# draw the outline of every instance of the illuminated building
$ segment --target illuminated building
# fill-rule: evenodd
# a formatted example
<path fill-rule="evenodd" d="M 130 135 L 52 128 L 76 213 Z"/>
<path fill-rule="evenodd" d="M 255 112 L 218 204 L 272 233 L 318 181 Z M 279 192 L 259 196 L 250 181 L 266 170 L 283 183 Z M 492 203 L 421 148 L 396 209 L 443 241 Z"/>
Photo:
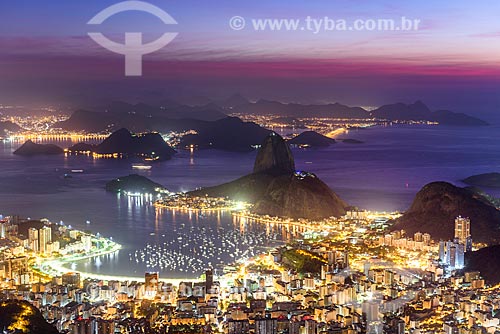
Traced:
<path fill-rule="evenodd" d="M 92 240 L 91 236 L 87 235 L 82 235 L 81 240 L 83 245 L 83 249 L 87 252 L 89 252 L 91 250 L 92 244 Z"/>
<path fill-rule="evenodd" d="M 54 252 L 59 252 L 60 250 L 60 243 L 59 241 L 55 241 L 53 242 L 47 243 L 47 248 L 46 250 L 48 254 L 50 254 Z"/>
<path fill-rule="evenodd" d="M 4 277 L 10 280 L 13 280 L 16 285 L 23 284 L 30 284 L 30 279 L 31 275 L 29 271 L 28 261 L 28 257 L 18 257 L 12 258 L 7 260 L 0 264 L 0 272 L 2 272 Z"/>
<path fill-rule="evenodd" d="M 80 286 L 80 274 L 78 273 L 70 272 L 72 273 L 67 273 L 62 275 L 62 284 L 66 286 L 74 287 L 75 288 L 79 288 Z"/>
<path fill-rule="evenodd" d="M 115 332 L 115 325 L 113 321 L 111 320 L 97 319 L 97 333 L 102 334 L 114 334 Z"/>
<path fill-rule="evenodd" d="M 52 231 L 51 227 L 45 226 L 43 228 L 39 230 L 39 249 L 41 253 L 47 253 L 47 246 L 52 240 Z"/>
<path fill-rule="evenodd" d="M 213 273 L 212 269 L 207 269 L 205 275 L 206 273 L 205 288 L 206 293 L 210 293 L 209 292 L 212 288 L 214 281 Z"/>
<path fill-rule="evenodd" d="M 28 238 L 29 246 L 32 251 L 37 252 L 39 251 L 39 233 L 37 229 L 35 228 L 30 228 L 28 231 Z"/>
<path fill-rule="evenodd" d="M 378 301 L 366 301 L 362 303 L 362 312 L 363 314 L 366 318 L 367 323 L 376 322 L 380 320 L 379 312 L 379 308 L 380 304 Z"/>
<path fill-rule="evenodd" d="M 7 223 L 5 222 L 0 222 L 0 237 L 1 239 L 5 239 L 7 231 Z"/>
<path fill-rule="evenodd" d="M 71 239 L 77 239 L 79 234 L 80 234 L 80 232 L 76 230 L 70 230 L 69 235 Z"/>
<path fill-rule="evenodd" d="M 76 320 L 73 326 L 73 334 L 91 334 L 96 333 L 96 323 L 95 319 L 82 319 L 80 318 Z"/>
<path fill-rule="evenodd" d="M 384 240 L 384 244 L 388 246 L 392 246 L 393 236 L 391 234 L 387 234 L 386 236 L 385 234 Z"/>
<path fill-rule="evenodd" d="M 249 333 L 249 324 L 248 320 L 239 320 L 231 319 L 227 321 L 227 334 L 244 334 Z"/>
<path fill-rule="evenodd" d="M 157 272 L 146 272 L 145 275 L 145 294 L 146 298 L 153 298 L 156 296 L 158 289 L 159 277 L 159 273 Z"/>
<path fill-rule="evenodd" d="M 304 334 L 316 334 L 317 332 L 317 324 L 315 320 L 311 319 L 307 319 L 306 321 L 305 319 L 304 330 Z"/>
<path fill-rule="evenodd" d="M 470 229 L 470 219 L 459 216 L 455 220 L 455 232 L 454 230 L 455 239 L 459 241 L 458 242 L 464 244 L 462 245 L 466 245 L 467 241 L 467 237 L 468 238 L 471 236 Z"/>
<path fill-rule="evenodd" d="M 449 241 L 441 241 L 439 245 L 439 259 L 442 264 L 449 266 L 451 270 L 458 269 L 462 269 L 464 266 L 464 261 L 465 245 Z"/>
<path fill-rule="evenodd" d="M 425 245 L 429 245 L 431 241 L 431 237 L 429 233 L 424 233 L 422 236 L 422 241 L 423 241 Z"/>
<path fill-rule="evenodd" d="M 263 318 L 259 318 L 255 319 L 255 334 L 276 334 L 277 332 L 277 319 L 273 318 L 272 318 L 270 314 L 265 314 L 267 315 Z"/>

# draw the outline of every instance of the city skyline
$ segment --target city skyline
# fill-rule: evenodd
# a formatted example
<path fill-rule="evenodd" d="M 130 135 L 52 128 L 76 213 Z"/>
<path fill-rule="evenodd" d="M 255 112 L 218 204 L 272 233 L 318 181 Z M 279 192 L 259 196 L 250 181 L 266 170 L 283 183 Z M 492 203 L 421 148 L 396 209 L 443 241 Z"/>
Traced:
<path fill-rule="evenodd" d="M 5 334 L 490 334 L 500 332 L 500 99 L 500 25 L 498 0 L 395 1 L 391 0 L 260 0 L 253 1 L 207 0 L 20 0 L 0 2 L 0 330 Z"/>

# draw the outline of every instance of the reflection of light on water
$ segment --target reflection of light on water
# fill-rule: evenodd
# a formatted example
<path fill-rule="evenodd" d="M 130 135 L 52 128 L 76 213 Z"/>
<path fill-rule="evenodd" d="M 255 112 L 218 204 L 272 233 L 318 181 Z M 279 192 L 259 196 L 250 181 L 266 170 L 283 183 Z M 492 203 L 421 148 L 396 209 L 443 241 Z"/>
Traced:
<path fill-rule="evenodd" d="M 244 233 L 247 229 L 251 230 L 260 229 L 265 229 L 267 236 L 274 233 L 281 236 L 280 240 L 287 241 L 293 240 L 308 230 L 305 227 L 293 224 L 291 225 L 286 223 L 274 222 L 266 222 L 260 221 L 242 216 L 233 215 L 232 217 L 233 225 L 235 229 L 239 229 L 241 233 Z"/>
<path fill-rule="evenodd" d="M 326 135 L 327 137 L 334 138 L 339 135 L 343 133 L 344 133 L 348 134 L 348 130 L 344 128 L 339 128 L 330 132 Z"/>
<path fill-rule="evenodd" d="M 283 237 L 279 228 L 267 227 L 261 224 L 255 224 L 245 227 L 246 223 L 239 221 L 235 227 L 227 220 L 222 219 L 231 213 L 219 211 L 215 213 L 207 213 L 199 214 L 195 212 L 187 212 L 181 215 L 190 221 L 179 225 L 170 226 L 168 233 L 154 235 L 153 241 L 148 243 L 144 248 L 138 249 L 129 253 L 129 262 L 144 266 L 149 270 L 162 271 L 168 271 L 197 274 L 203 272 L 207 267 L 216 266 L 223 266 L 230 263 L 255 256 L 281 244 Z M 170 219 L 174 217 L 174 213 L 170 209 L 156 212 L 157 216 L 163 212 Z"/>
<path fill-rule="evenodd" d="M 278 225 L 269 226 L 244 219 L 234 220 L 229 211 L 199 212 L 195 210 L 181 211 L 155 207 L 138 197 L 128 197 L 126 201 L 122 195 L 122 208 L 130 217 L 140 219 L 144 223 L 140 226 L 147 229 L 138 241 L 144 240 L 144 243 L 129 251 L 126 258 L 121 257 L 115 261 L 117 265 L 127 268 L 128 272 L 157 271 L 170 275 L 174 273 L 181 274 L 185 277 L 197 276 L 208 267 L 221 268 L 229 264 L 264 253 L 270 249 L 282 244 L 284 239 L 289 239 L 290 233 L 285 231 Z M 111 270 L 114 266 L 108 266 L 113 257 L 104 257 L 99 265 L 96 260 L 95 267 L 101 266 L 100 270 Z M 144 215 L 150 216 L 151 220 L 144 220 Z"/>
<path fill-rule="evenodd" d="M 110 253 L 106 255 L 110 261 L 116 260 L 115 259 L 118 252 L 113 252 L 115 253 Z"/>
<path fill-rule="evenodd" d="M 99 258 L 101 257 L 97 257 L 95 260 L 95 261 L 94 265 L 98 268 L 101 267 L 102 263 L 101 259 Z"/>
<path fill-rule="evenodd" d="M 70 267 L 71 267 L 72 270 L 76 270 L 77 266 L 78 265 L 74 262 L 72 262 Z"/>

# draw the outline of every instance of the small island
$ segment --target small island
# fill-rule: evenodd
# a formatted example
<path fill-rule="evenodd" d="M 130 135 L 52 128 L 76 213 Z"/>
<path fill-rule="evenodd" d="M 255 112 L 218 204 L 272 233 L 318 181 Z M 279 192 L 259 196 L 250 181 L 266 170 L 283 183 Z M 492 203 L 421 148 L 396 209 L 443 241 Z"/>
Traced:
<path fill-rule="evenodd" d="M 126 176 L 115 179 L 107 183 L 105 187 L 107 192 L 123 193 L 129 195 L 156 194 L 163 193 L 167 192 L 166 188 L 159 184 L 143 176 L 135 174 L 130 175 Z"/>
<path fill-rule="evenodd" d="M 88 154 L 92 153 L 94 157 L 101 158 L 139 158 L 148 161 L 163 161 L 171 159 L 176 152 L 167 144 L 159 133 L 149 133 L 133 134 L 128 130 L 123 128 L 113 133 L 101 143 L 97 145 L 92 145 L 85 143 L 79 143 L 69 148 L 67 152 L 78 154 Z"/>
<path fill-rule="evenodd" d="M 500 173 L 492 172 L 494 173 L 487 173 L 471 176 L 461 181 L 469 185 L 475 186 L 478 187 L 489 187 L 500 188 Z"/>
<path fill-rule="evenodd" d="M 336 142 L 334 139 L 328 137 L 314 131 L 306 131 L 289 140 L 288 143 L 291 145 L 301 147 L 327 147 Z"/>
<path fill-rule="evenodd" d="M 32 141 L 33 140 L 28 140 L 20 147 L 16 150 L 14 152 L 15 155 L 25 156 L 46 155 L 56 155 L 63 154 L 64 150 L 60 147 L 56 145 L 50 144 L 38 144 Z"/>

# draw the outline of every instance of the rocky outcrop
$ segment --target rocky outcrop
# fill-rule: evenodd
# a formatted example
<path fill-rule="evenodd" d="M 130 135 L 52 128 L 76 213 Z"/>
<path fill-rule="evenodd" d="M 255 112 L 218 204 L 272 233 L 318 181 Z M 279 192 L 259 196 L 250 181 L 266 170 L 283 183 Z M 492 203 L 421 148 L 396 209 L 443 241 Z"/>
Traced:
<path fill-rule="evenodd" d="M 296 218 L 306 218 L 316 220 L 333 216 L 338 217 L 344 215 L 347 204 L 340 199 L 330 188 L 315 175 L 310 173 L 299 172 L 292 175 L 287 175 L 274 178 L 267 187 L 262 197 L 256 201 L 253 211 L 258 214 L 267 214 L 273 216 Z"/>
<path fill-rule="evenodd" d="M 57 145 L 49 144 L 37 144 L 30 140 L 28 140 L 20 147 L 14 152 L 14 154 L 24 156 L 47 155 L 56 155 L 63 154 L 64 150 Z"/>
<path fill-rule="evenodd" d="M 267 136 L 258 152 L 255 162 L 253 172 L 256 173 L 263 173 L 275 175 L 280 175 L 292 173 L 295 171 L 295 166 L 294 159 L 289 147 L 281 136 L 273 132 L 268 136 Z"/>
<path fill-rule="evenodd" d="M 454 221 L 456 217 L 460 215 L 471 219 L 471 232 L 473 240 L 493 244 L 500 243 L 500 211 L 486 198 L 470 189 L 457 187 L 449 183 L 443 182 L 434 182 L 423 187 L 417 194 L 410 208 L 403 216 L 398 219 L 393 227 L 394 230 L 404 230 L 411 235 L 418 231 L 431 234 L 433 239 L 438 239 L 448 240 L 454 238 Z"/>
<path fill-rule="evenodd" d="M 258 214 L 298 219 L 303 218 L 317 220 L 334 216 L 338 217 L 344 215 L 347 205 L 324 183 L 315 175 L 311 173 L 296 171 L 293 156 L 286 142 L 278 135 L 273 133 L 265 139 L 257 155 L 253 173 L 231 182 L 218 186 L 205 188 L 188 194 L 197 196 L 228 197 L 235 200 L 245 201 L 254 204 L 252 211 Z"/>
<path fill-rule="evenodd" d="M 100 144 L 95 146 L 89 145 L 84 143 L 80 143 L 68 149 L 73 152 L 84 152 L 91 151 L 100 154 L 121 154 L 127 157 L 133 157 L 148 158 L 154 160 L 168 160 L 177 152 L 169 146 L 158 133 L 133 134 L 128 130 L 123 128 L 114 132 Z"/>
<path fill-rule="evenodd" d="M 131 193 L 150 194 L 154 194 L 159 192 L 165 189 L 162 185 L 155 182 L 143 176 L 136 174 L 132 174 L 127 176 L 121 177 L 108 182 L 105 187 L 107 192 L 124 192 Z"/>
<path fill-rule="evenodd" d="M 59 333 L 56 329 L 45 320 L 39 310 L 29 303 L 25 301 L 8 300 L 0 302 L 0 327 L 4 330 L 9 330 L 9 333 L 20 333 L 43 334 L 55 334 Z"/>
<path fill-rule="evenodd" d="M 183 137 L 180 143 L 180 147 L 194 146 L 201 149 L 218 149 L 227 151 L 246 152 L 255 150 L 254 146 L 259 144 L 269 135 L 270 131 L 261 127 L 253 122 L 244 122 L 240 119 L 235 117 L 228 117 L 214 122 L 207 123 L 194 129 L 198 132 L 195 134 L 189 134 Z"/>
<path fill-rule="evenodd" d="M 95 151 L 96 147 L 96 145 L 89 144 L 85 143 L 78 143 L 68 148 L 69 151 L 72 152 L 91 152 Z"/>
<path fill-rule="evenodd" d="M 481 275 L 485 280 L 488 284 L 493 285 L 500 283 L 500 261 L 497 260 L 500 258 L 500 244 L 495 246 L 487 247 L 471 253 L 466 253 L 465 262 L 465 271 L 479 271 Z"/>

